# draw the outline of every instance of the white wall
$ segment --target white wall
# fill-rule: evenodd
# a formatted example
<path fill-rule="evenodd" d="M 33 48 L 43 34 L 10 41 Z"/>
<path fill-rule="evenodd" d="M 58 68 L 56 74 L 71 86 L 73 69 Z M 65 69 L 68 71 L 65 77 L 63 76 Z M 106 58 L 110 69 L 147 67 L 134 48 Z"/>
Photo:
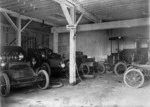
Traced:
<path fill-rule="evenodd" d="M 42 47 L 48 47 L 46 48 L 50 47 L 51 49 L 53 48 L 52 44 L 53 44 L 52 34 L 38 31 L 33 30 L 29 29 L 25 29 L 22 33 L 22 36 L 36 37 L 37 45 L 42 45 Z M 10 42 L 16 38 L 16 33 L 12 27 L 11 26 L 11 25 L 0 23 L 0 45 L 9 45 Z M 15 46 L 16 45 L 16 41 L 14 43 L 13 41 L 13 45 L 12 43 L 11 46 Z M 42 38 L 43 35 L 43 40 Z M 44 41 L 43 43 L 41 42 Z"/>
<path fill-rule="evenodd" d="M 83 53 L 87 55 L 92 57 L 96 57 L 96 59 L 103 59 L 107 57 L 107 56 L 110 52 L 110 43 L 109 43 L 110 41 L 108 40 L 108 36 L 106 31 L 91 31 L 87 32 L 82 32 L 77 35 L 77 51 L 83 51 Z"/>
<path fill-rule="evenodd" d="M 90 31 L 86 32 L 78 32 L 76 36 L 77 37 L 76 42 L 76 47 L 77 51 L 81 51 L 85 54 L 89 56 L 94 57 L 99 60 L 102 59 L 106 58 L 109 53 L 110 55 L 110 43 L 109 43 L 110 41 L 108 40 L 108 36 L 106 31 Z M 62 33 L 64 34 L 59 34 L 59 42 L 58 40 L 59 44 L 58 44 L 59 46 L 59 53 L 65 53 L 69 58 L 69 33 Z"/>
<path fill-rule="evenodd" d="M 120 47 L 121 51 L 123 49 L 131 49 L 135 48 L 135 44 L 136 38 L 148 38 L 149 34 L 149 27 L 136 27 L 132 28 L 120 29 L 111 30 L 111 33 L 109 33 L 110 35 L 108 36 L 113 37 L 121 36 L 129 38 L 124 41 L 121 41 L 120 43 Z M 113 49 L 114 51 L 112 52 L 116 52 L 115 49 L 117 46 L 117 44 L 114 44 Z"/>

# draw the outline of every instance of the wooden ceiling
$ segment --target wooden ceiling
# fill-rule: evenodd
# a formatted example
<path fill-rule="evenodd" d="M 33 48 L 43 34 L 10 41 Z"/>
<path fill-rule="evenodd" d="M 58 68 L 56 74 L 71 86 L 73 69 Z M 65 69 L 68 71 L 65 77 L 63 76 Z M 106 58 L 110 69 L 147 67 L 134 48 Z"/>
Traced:
<path fill-rule="evenodd" d="M 103 20 L 104 21 L 109 21 L 124 20 L 140 18 L 149 17 L 149 4 L 150 0 L 78 0 L 79 3 L 83 5 L 83 7 L 87 9 L 89 11 L 96 15 L 98 18 Z"/>
<path fill-rule="evenodd" d="M 76 3 L 81 4 L 81 6 L 87 10 L 95 16 L 100 20 L 105 21 L 124 20 L 131 19 L 147 17 L 149 17 L 149 0 L 71 0 L 74 1 Z M 6 9 L 19 13 L 23 15 L 39 19 L 49 22 L 54 24 L 54 26 L 63 26 L 67 24 L 67 22 L 65 18 L 59 3 L 55 2 L 55 0 L 1 0 L 0 3 L 0 7 Z M 92 23 L 92 21 L 85 17 L 83 17 L 80 23 L 81 24 L 83 24 Z"/>

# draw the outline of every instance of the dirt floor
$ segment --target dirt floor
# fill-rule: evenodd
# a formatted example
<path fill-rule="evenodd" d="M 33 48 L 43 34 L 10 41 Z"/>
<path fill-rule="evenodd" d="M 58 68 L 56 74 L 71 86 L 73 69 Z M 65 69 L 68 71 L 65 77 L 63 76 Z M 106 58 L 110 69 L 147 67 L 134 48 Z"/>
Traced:
<path fill-rule="evenodd" d="M 31 87 L 18 89 L 13 89 L 8 97 L 0 99 L 1 101 L 1 107 L 69 107 L 120 107 L 150 107 L 150 84 L 149 82 L 141 88 L 137 89 L 127 87 L 123 82 L 121 76 L 119 77 L 113 74 L 106 74 L 104 75 L 99 75 L 97 76 L 93 79 L 84 79 L 84 81 L 80 82 L 76 85 L 73 86 L 68 84 L 68 80 L 64 79 L 60 79 L 64 84 L 64 86 L 60 88 L 50 88 L 46 90 L 41 90 L 35 87 Z"/>

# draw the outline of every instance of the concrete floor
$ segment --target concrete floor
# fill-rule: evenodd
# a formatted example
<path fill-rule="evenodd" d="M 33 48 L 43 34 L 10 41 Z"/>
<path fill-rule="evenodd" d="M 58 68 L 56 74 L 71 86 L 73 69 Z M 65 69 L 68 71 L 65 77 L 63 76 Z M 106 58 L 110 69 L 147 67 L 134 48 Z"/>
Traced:
<path fill-rule="evenodd" d="M 12 90 L 10 96 L 9 96 L 5 98 L 1 98 L 1 107 L 67 107 L 69 106 L 74 107 L 78 106 L 79 107 L 150 107 L 150 84 L 149 82 L 141 88 L 137 89 L 126 87 L 122 80 L 122 77 L 118 77 L 113 74 L 106 74 L 104 75 L 98 75 L 96 78 L 92 79 L 86 79 L 82 82 L 74 86 L 68 85 L 68 80 L 62 79 L 64 86 L 60 88 L 50 88 L 46 90 L 42 90 L 33 87 L 31 88 L 20 89 Z"/>

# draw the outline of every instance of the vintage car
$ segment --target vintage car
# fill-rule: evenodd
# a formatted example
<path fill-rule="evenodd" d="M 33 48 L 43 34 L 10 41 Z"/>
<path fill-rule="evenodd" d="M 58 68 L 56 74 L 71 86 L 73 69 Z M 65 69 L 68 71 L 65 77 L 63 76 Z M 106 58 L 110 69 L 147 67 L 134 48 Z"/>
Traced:
<path fill-rule="evenodd" d="M 80 51 L 76 51 L 76 70 L 78 74 L 77 75 L 77 76 L 81 75 L 79 76 L 83 75 L 87 75 L 91 73 L 91 72 L 95 70 L 95 71 L 100 72 L 101 72 L 102 68 L 101 70 L 101 66 L 97 66 L 99 65 L 96 61 L 95 63 L 95 58 L 88 58 L 88 56 L 83 54 L 84 53 Z M 66 76 L 68 79 L 69 75 L 69 71 L 68 72 L 67 70 L 69 70 L 69 60 L 68 61 L 66 65 L 66 68 L 68 68 L 65 73 L 66 73 Z"/>
<path fill-rule="evenodd" d="M 31 65 L 34 68 L 32 69 L 38 70 L 36 69 L 40 66 L 43 70 L 44 69 L 48 72 L 49 76 L 52 74 L 56 74 L 54 73 L 58 71 L 61 71 L 59 72 L 63 71 L 62 72 L 65 71 L 66 67 L 65 69 L 66 66 L 65 65 L 66 60 L 65 62 L 62 57 L 60 57 L 62 56 L 56 53 L 52 53 L 54 52 L 52 50 L 47 48 L 43 49 L 35 49 L 29 48 L 27 52 L 27 60 L 30 61 Z M 54 70 L 55 72 L 53 72 Z"/>
<path fill-rule="evenodd" d="M 46 71 L 41 69 L 37 72 L 36 72 L 31 68 L 30 63 L 26 62 L 26 54 L 24 50 L 20 47 L 16 46 L 1 46 L 0 49 L 0 86 L 0 92 L 1 96 L 5 96 L 9 95 L 10 91 L 11 88 L 15 87 L 22 87 L 31 85 L 36 84 L 37 84 L 40 89 L 46 89 L 49 85 L 49 77 Z"/>

